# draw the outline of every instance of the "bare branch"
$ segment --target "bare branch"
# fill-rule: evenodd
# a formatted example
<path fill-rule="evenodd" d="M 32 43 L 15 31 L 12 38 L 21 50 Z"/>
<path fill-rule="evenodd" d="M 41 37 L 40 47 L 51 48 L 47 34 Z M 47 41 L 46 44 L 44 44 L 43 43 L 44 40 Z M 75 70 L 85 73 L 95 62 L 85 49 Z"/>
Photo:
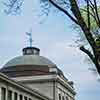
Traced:
<path fill-rule="evenodd" d="M 99 26 L 97 16 L 96 18 L 96 14 L 94 10 L 94 7 L 90 6 L 92 12 L 94 17 L 93 17 L 96 22 L 97 26 Z"/>
<path fill-rule="evenodd" d="M 95 63 L 94 59 L 95 59 L 91 52 L 88 50 L 83 46 L 81 46 L 80 49 L 82 51 L 89 56 L 90 59 Z"/>
<path fill-rule="evenodd" d="M 73 21 L 77 24 L 79 25 L 78 21 L 73 17 L 72 16 L 72 15 L 68 13 L 68 11 L 62 8 L 53 1 L 51 0 L 49 0 L 51 3 L 52 4 L 57 8 L 64 13 Z"/>
<path fill-rule="evenodd" d="M 88 0 L 90 4 L 88 5 L 91 6 L 92 8 L 96 8 L 95 7 L 91 0 Z"/>
<path fill-rule="evenodd" d="M 82 8 L 80 8 L 80 11 L 85 11 L 83 12 L 87 13 L 87 10 Z M 90 15 L 95 19 L 94 13 L 93 15 L 89 10 Z"/>
<path fill-rule="evenodd" d="M 95 51 L 96 45 L 93 37 L 92 34 L 89 30 L 85 22 L 84 21 L 83 17 L 81 15 L 78 5 L 77 6 L 76 0 L 70 0 L 71 5 L 71 9 L 74 15 L 77 19 L 80 25 L 80 26 L 84 33 L 86 38 L 91 46 L 95 54 Z M 76 15 L 76 13 L 77 13 L 77 14 Z"/>
<path fill-rule="evenodd" d="M 4 2 L 3 3 L 7 8 L 5 11 L 6 14 L 10 14 L 13 13 L 17 14 L 18 12 L 19 11 L 20 11 L 22 5 L 24 1 L 25 0 L 8 0 L 8 3 Z"/>
<path fill-rule="evenodd" d="M 96 15 L 98 22 L 99 27 L 100 27 L 100 23 L 99 14 L 98 13 L 96 0 L 94 0 L 94 4 L 95 8 L 94 7 L 96 14 Z"/>
<path fill-rule="evenodd" d="M 90 30 L 91 25 L 90 27 L 91 24 L 90 23 L 90 18 L 89 7 L 89 1 L 87 0 L 87 14 L 88 24 L 89 32 Z"/>

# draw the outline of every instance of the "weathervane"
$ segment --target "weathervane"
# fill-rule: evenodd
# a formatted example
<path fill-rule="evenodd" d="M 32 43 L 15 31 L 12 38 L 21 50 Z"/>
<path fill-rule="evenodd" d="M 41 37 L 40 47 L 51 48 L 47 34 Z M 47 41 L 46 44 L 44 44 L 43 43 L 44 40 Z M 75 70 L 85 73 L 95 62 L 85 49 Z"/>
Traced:
<path fill-rule="evenodd" d="M 32 30 L 31 28 L 30 32 L 26 32 L 26 34 L 29 38 L 29 42 L 31 48 L 32 46 L 32 41 L 33 43 L 32 36 Z"/>

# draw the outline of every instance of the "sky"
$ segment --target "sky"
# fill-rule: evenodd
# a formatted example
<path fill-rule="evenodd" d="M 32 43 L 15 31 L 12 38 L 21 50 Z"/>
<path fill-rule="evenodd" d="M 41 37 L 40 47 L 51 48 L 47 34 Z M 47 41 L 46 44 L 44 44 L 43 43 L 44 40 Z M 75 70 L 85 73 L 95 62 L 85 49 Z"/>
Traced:
<path fill-rule="evenodd" d="M 56 64 L 63 72 L 66 77 L 70 80 L 74 82 L 74 85 L 76 93 L 76 100 L 99 100 L 100 96 L 99 94 L 100 92 L 100 82 L 97 81 L 98 78 L 97 75 L 90 71 L 89 68 L 93 67 L 85 62 L 84 60 L 86 56 L 79 49 L 74 46 L 69 46 L 72 45 L 76 45 L 74 41 L 77 37 L 77 31 L 72 28 L 72 21 L 62 13 L 53 13 L 56 11 L 51 11 L 51 13 L 49 13 L 49 16 L 37 16 L 40 14 L 35 11 L 40 11 L 40 9 L 37 0 L 30 0 L 26 0 L 23 5 L 22 9 L 22 13 L 19 15 L 7 15 L 4 13 L 5 7 L 2 3 L 2 0 L 0 0 L 0 64 L 1 68 L 6 62 L 15 57 L 18 56 L 22 55 L 22 49 L 25 47 L 29 46 L 28 38 L 26 34 L 26 32 L 30 32 L 30 29 L 32 29 L 33 46 L 40 48 L 40 54 L 45 57 L 46 57 Z"/>

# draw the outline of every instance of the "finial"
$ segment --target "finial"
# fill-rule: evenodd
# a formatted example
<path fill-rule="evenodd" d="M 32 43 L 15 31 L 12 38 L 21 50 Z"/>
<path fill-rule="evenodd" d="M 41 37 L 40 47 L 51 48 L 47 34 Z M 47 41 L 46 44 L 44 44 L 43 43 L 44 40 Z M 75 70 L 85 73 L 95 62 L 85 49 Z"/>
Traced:
<path fill-rule="evenodd" d="M 32 41 L 33 43 L 32 36 L 32 29 L 30 29 L 30 32 L 26 32 L 26 35 L 29 36 L 29 42 L 31 48 L 32 46 Z"/>

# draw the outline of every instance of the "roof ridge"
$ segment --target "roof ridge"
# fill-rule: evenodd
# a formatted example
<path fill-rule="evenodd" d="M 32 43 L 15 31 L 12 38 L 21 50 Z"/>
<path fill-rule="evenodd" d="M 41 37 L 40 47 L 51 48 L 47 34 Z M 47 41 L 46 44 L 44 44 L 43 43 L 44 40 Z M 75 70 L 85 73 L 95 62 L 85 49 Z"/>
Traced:
<path fill-rule="evenodd" d="M 35 95 L 35 96 L 39 96 L 37 97 L 44 99 L 45 98 L 49 100 L 53 100 L 52 99 L 42 94 L 38 91 L 34 89 L 32 89 L 14 80 L 9 78 L 8 76 L 0 72 L 0 78 L 6 81 L 7 81 L 12 84 L 18 86 L 18 87 L 23 89 L 23 90 Z"/>

